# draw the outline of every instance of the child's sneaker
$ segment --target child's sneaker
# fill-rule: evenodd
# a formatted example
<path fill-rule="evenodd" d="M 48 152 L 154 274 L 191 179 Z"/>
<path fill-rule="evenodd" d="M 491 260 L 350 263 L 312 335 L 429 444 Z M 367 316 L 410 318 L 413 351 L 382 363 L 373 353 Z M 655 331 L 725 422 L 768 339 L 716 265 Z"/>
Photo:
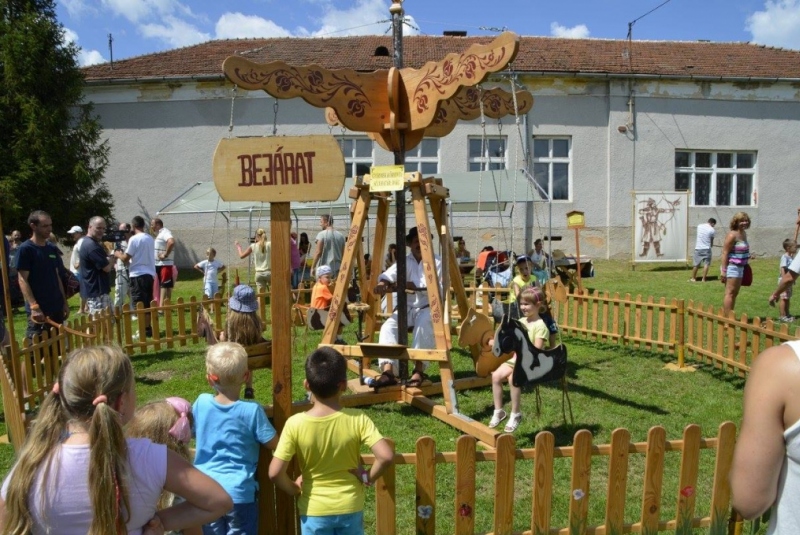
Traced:
<path fill-rule="evenodd" d="M 791 316 L 784 316 L 780 318 L 779 317 L 779 321 L 785 323 L 790 323 L 794 321 L 795 321 L 795 317 Z"/>
<path fill-rule="evenodd" d="M 522 418 L 522 413 L 512 413 L 510 418 L 504 429 L 504 432 L 509 433 L 513 433 L 517 429 L 521 422 Z"/>
<path fill-rule="evenodd" d="M 499 410 L 495 410 L 493 415 L 488 425 L 489 428 L 494 428 L 498 426 L 502 421 L 506 419 L 507 414 L 504 410 L 500 409 Z"/>

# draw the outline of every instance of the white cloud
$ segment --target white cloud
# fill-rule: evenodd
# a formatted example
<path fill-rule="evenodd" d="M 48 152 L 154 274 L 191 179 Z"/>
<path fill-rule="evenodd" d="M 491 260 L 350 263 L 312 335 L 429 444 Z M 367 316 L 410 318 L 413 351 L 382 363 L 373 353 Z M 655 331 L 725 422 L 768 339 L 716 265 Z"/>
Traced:
<path fill-rule="evenodd" d="M 102 55 L 99 51 L 95 50 L 85 51 L 87 50 L 81 50 L 78 56 L 79 64 L 82 66 L 88 66 L 103 63 L 107 61 Z"/>
<path fill-rule="evenodd" d="M 62 39 L 65 44 L 77 43 L 78 39 L 79 39 L 78 34 L 74 31 L 66 27 L 63 27 L 63 39 Z"/>
<path fill-rule="evenodd" d="M 756 43 L 787 48 L 800 49 L 800 0 L 766 0 L 763 11 L 758 11 L 749 16 L 746 22 L 746 28 L 753 36 L 752 42 Z"/>
<path fill-rule="evenodd" d="M 550 27 L 552 36 L 566 38 L 584 38 L 589 37 L 590 33 L 588 27 L 584 24 L 577 25 L 571 28 L 563 26 L 556 22 L 552 22 Z"/>
<path fill-rule="evenodd" d="M 274 23 L 273 21 L 252 15 L 246 15 L 237 12 L 235 13 L 227 12 L 222 15 L 216 24 L 215 33 L 217 39 L 252 38 L 285 37 L 292 36 L 291 32 Z"/>
<path fill-rule="evenodd" d="M 88 4 L 85 0 L 59 0 L 59 3 L 65 7 L 69 16 L 78 19 L 85 13 L 90 12 L 96 12 L 96 9 Z"/>
<path fill-rule="evenodd" d="M 383 34 L 390 26 L 390 17 L 385 0 L 357 0 L 354 6 L 348 9 L 341 10 L 337 9 L 330 4 L 319 21 L 321 25 L 320 29 L 312 33 L 313 36 L 342 36 Z M 405 25 L 404 30 L 405 35 L 412 35 L 419 32 Z M 380 24 L 375 24 L 380 21 L 385 21 Z"/>
<path fill-rule="evenodd" d="M 191 9 L 177 0 L 101 0 L 102 4 L 115 15 L 119 15 L 134 23 L 138 23 L 154 17 L 162 17 L 176 13 L 176 12 L 186 16 L 193 16 Z"/>
<path fill-rule="evenodd" d="M 163 24 L 144 24 L 139 26 L 139 30 L 144 37 L 159 39 L 174 47 L 182 47 L 191 45 L 210 40 L 210 35 L 199 30 L 193 25 L 185 21 L 173 16 L 165 16 L 163 19 Z"/>

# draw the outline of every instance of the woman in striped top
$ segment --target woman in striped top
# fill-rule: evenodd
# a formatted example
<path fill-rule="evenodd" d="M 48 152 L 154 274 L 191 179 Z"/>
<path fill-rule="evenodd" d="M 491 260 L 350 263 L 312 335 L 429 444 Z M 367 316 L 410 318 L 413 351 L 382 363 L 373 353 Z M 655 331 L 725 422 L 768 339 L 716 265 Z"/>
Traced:
<path fill-rule="evenodd" d="M 730 231 L 724 240 L 721 258 L 721 281 L 725 286 L 725 292 L 723 302 L 723 311 L 726 316 L 733 310 L 741 286 L 744 269 L 750 259 L 750 254 L 746 231 L 749 227 L 751 222 L 749 216 L 743 212 L 738 212 L 732 218 L 730 224 Z"/>

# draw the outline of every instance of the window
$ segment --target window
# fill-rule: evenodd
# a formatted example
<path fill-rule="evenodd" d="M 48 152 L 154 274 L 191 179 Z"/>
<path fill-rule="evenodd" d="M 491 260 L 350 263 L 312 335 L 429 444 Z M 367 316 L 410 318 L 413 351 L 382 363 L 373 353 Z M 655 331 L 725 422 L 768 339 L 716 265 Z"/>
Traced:
<path fill-rule="evenodd" d="M 344 176 L 349 177 L 362 176 L 370 173 L 370 167 L 374 164 L 373 151 L 373 141 L 365 137 L 347 137 L 338 139 L 345 159 L 346 172 Z"/>
<path fill-rule="evenodd" d="M 756 152 L 675 151 L 675 189 L 679 191 L 691 190 L 693 194 L 692 205 L 697 206 L 754 206 L 754 198 L 756 163 Z"/>
<path fill-rule="evenodd" d="M 534 178 L 539 186 L 550 195 L 552 200 L 570 200 L 571 164 L 571 137 L 545 137 L 535 136 L 533 140 L 533 171 Z"/>
<path fill-rule="evenodd" d="M 436 175 L 439 171 L 439 139 L 425 138 L 414 148 L 405 153 L 405 172 L 412 172 L 419 171 L 424 176 Z"/>
<path fill-rule="evenodd" d="M 469 138 L 468 171 L 494 170 L 499 170 L 506 169 L 507 144 L 505 135 L 500 137 Z"/>

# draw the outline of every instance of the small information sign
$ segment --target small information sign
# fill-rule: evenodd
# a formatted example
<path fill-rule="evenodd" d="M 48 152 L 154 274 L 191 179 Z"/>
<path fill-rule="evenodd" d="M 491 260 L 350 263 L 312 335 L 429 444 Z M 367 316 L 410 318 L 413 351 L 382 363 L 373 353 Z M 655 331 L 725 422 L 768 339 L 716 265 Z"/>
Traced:
<path fill-rule="evenodd" d="M 399 191 L 403 189 L 405 184 L 405 175 L 404 166 L 400 165 L 393 165 L 389 166 L 375 166 L 371 167 L 370 174 L 369 188 L 371 192 Z"/>

